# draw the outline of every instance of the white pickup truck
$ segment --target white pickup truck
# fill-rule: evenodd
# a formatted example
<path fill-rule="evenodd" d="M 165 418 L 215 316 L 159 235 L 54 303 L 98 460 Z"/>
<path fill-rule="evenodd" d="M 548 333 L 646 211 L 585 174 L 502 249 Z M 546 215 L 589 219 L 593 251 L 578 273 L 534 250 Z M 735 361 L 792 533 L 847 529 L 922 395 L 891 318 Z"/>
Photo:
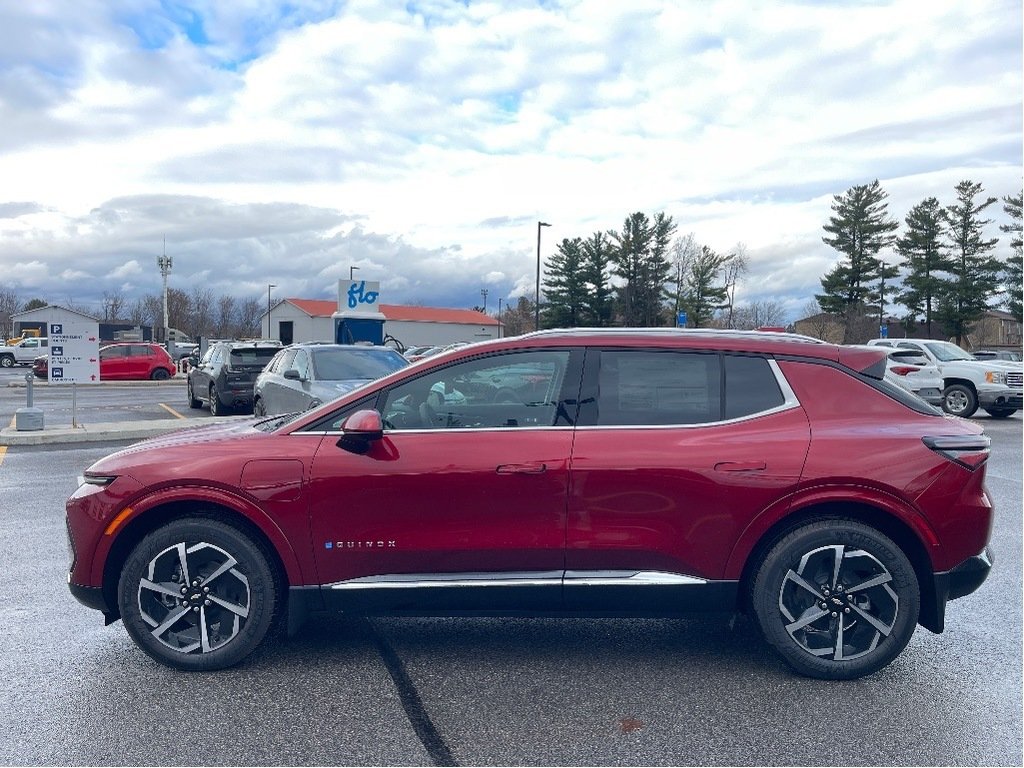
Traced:
<path fill-rule="evenodd" d="M 1022 384 L 1024 380 L 1024 366 L 1020 363 L 996 360 L 978 360 L 956 345 L 949 342 L 926 340 L 900 339 L 873 339 L 867 345 L 917 349 L 939 369 L 943 382 L 942 408 L 946 413 L 967 418 L 973 415 L 979 407 L 995 418 L 1006 418 L 1022 408 Z"/>
<path fill-rule="evenodd" d="M 48 338 L 29 337 L 22 340 L 16 344 L 11 346 L 4 345 L 0 347 L 0 367 L 9 368 L 15 365 L 31 365 L 36 357 L 48 353 Z"/>

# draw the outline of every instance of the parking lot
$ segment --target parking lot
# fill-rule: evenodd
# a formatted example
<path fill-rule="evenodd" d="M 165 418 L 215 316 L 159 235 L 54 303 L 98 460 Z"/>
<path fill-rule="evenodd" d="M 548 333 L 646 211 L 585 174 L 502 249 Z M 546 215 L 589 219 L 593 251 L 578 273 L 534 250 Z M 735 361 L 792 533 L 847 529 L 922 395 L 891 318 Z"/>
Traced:
<path fill-rule="evenodd" d="M 178 673 L 154 663 L 133 645 L 119 623 L 105 628 L 99 615 L 75 602 L 68 591 L 63 504 L 86 465 L 127 443 L 113 435 L 108 442 L 0 447 L 0 487 L 4 501 L 0 538 L 9 556 L 0 649 L 6 733 L 0 744 L 0 763 L 33 765 L 242 764 L 353 764 L 948 765 L 1020 764 L 1022 757 L 1022 484 L 1021 417 L 976 419 L 994 440 L 987 484 L 997 507 L 994 571 L 980 591 L 950 604 L 942 636 L 919 628 L 906 651 L 881 673 L 849 683 L 824 682 L 796 677 L 767 647 L 748 618 L 727 615 L 683 620 L 425 619 L 353 619 L 316 616 L 295 639 L 270 643 L 237 668 L 209 674 Z M 183 380 L 78 388 L 76 420 L 87 422 L 208 419 L 208 411 L 188 411 Z M 43 385 L 35 389 L 35 404 L 44 409 L 47 426 L 72 423 L 70 389 Z M 0 372 L 0 424 L 6 427 L 25 400 L 24 369 Z"/>

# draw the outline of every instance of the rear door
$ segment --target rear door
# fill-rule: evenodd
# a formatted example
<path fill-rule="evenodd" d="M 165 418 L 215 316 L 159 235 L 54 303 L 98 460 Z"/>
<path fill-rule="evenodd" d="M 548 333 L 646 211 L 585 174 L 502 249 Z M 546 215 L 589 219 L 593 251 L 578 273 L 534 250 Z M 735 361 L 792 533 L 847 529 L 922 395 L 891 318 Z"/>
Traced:
<path fill-rule="evenodd" d="M 615 611 L 691 609 L 731 598 L 735 585 L 720 585 L 732 547 L 748 524 L 764 509 L 785 501 L 798 484 L 809 443 L 809 422 L 774 362 L 762 357 L 668 350 L 607 349 L 588 352 L 580 419 L 571 464 L 567 535 L 565 595 L 569 609 Z"/>

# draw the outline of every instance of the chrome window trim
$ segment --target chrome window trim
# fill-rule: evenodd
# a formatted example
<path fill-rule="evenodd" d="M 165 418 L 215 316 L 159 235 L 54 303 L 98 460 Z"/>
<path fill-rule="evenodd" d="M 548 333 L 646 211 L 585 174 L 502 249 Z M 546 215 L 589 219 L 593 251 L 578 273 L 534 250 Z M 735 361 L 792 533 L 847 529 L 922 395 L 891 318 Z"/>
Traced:
<path fill-rule="evenodd" d="M 708 580 L 683 574 L 655 571 L 621 570 L 579 571 L 556 571 L 490 573 L 486 572 L 467 572 L 440 574 L 385 574 L 361 577 L 323 585 L 331 590 L 410 589 L 464 587 L 522 587 L 599 586 L 691 586 L 708 584 Z"/>

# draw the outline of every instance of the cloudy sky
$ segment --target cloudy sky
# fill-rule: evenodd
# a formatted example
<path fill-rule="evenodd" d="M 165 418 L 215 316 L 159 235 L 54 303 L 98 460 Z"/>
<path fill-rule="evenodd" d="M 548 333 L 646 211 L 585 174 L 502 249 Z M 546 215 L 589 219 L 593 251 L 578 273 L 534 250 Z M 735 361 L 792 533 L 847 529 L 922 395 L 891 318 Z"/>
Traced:
<path fill-rule="evenodd" d="M 1019 0 L 902 0 L 739 3 L 722 0 L 463 0 L 231 0 L 53 0 L 0 4 L 0 284 L 28 297 L 98 306 L 104 291 L 121 291 L 129 300 L 161 289 L 157 258 L 164 246 L 173 260 L 171 287 L 264 298 L 271 282 L 277 297 L 332 298 L 352 266 L 360 278 L 381 281 L 383 302 L 462 307 L 516 297 L 534 294 L 537 220 L 547 221 L 541 251 L 547 256 L 560 240 L 618 228 L 630 211 L 665 212 L 700 242 L 722 252 L 745 243 L 752 267 L 738 299 L 782 301 L 795 319 L 838 256 L 820 241 L 833 195 L 879 178 L 890 196 L 890 211 L 900 222 L 913 205 L 931 194 L 950 204 L 956 182 L 972 178 L 994 197 L 1020 192 L 1022 167 L 1022 12 Z"/>

